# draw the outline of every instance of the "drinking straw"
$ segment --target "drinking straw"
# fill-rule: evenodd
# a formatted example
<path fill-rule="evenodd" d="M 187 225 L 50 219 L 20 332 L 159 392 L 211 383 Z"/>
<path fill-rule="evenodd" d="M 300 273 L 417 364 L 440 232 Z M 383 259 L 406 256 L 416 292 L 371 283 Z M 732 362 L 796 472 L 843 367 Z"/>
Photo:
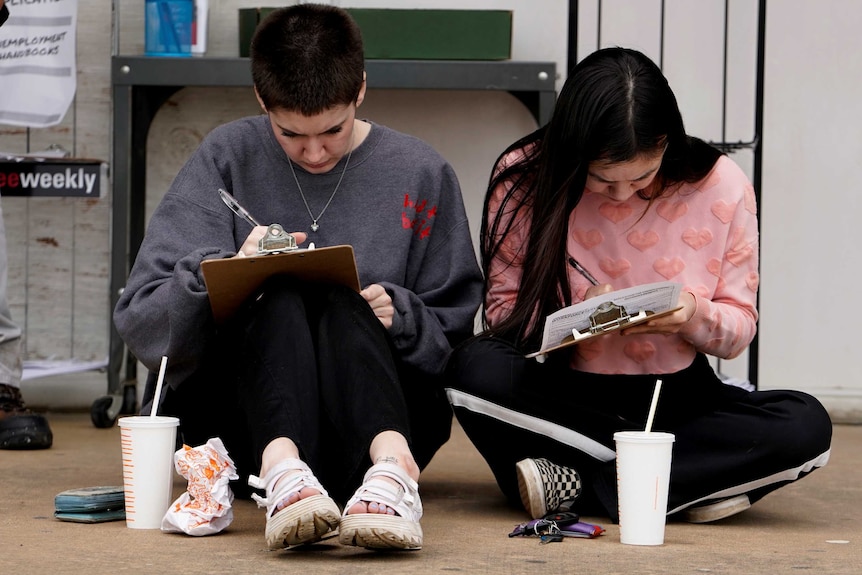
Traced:
<path fill-rule="evenodd" d="M 662 381 L 661 379 L 657 379 L 650 407 L 645 429 L 645 432 L 649 433 L 651 430 L 656 409 Z"/>
<path fill-rule="evenodd" d="M 156 386 L 155 393 L 151 410 L 150 416 L 157 416 L 157 408 L 160 401 L 161 393 L 167 362 L 167 356 L 162 356 L 160 368 Z"/>

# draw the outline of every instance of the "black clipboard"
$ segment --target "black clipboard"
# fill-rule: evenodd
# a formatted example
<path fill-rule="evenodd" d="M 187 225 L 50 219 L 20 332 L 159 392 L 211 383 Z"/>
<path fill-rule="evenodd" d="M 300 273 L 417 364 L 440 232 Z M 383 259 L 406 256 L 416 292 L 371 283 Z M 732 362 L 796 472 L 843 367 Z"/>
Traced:
<path fill-rule="evenodd" d="M 270 277 L 277 275 L 287 275 L 315 282 L 340 284 L 359 292 L 361 289 L 353 247 L 348 245 L 341 245 L 312 249 L 304 249 L 239 258 L 205 260 L 200 264 L 215 321 L 218 325 L 230 318 L 243 303 L 250 296 Z"/>

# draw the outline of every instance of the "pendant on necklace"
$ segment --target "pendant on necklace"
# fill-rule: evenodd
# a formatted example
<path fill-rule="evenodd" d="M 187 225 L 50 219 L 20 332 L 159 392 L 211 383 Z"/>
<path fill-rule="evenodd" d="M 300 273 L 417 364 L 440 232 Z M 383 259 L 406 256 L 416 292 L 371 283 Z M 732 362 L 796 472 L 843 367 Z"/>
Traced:
<path fill-rule="evenodd" d="M 353 147 L 353 134 L 351 134 L 351 140 L 350 149 L 348 152 L 344 167 L 334 189 L 326 203 L 316 218 L 313 215 L 295 172 L 292 162 L 288 156 L 288 163 L 295 183 L 309 216 L 312 220 L 311 231 L 316 232 L 319 228 L 318 221 L 326 211 L 332 202 L 337 192 L 344 177 L 351 158 Z"/>

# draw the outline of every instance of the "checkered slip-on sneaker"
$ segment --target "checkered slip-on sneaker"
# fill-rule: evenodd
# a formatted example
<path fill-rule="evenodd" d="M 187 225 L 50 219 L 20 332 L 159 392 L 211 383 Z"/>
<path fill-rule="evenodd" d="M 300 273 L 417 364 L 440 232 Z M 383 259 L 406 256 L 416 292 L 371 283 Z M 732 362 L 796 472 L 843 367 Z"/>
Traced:
<path fill-rule="evenodd" d="M 533 519 L 541 518 L 549 513 L 561 510 L 568 510 L 581 493 L 582 486 L 580 477 L 575 469 L 558 465 L 544 458 L 528 459 L 516 463 L 516 472 L 521 500 L 525 508 Z"/>

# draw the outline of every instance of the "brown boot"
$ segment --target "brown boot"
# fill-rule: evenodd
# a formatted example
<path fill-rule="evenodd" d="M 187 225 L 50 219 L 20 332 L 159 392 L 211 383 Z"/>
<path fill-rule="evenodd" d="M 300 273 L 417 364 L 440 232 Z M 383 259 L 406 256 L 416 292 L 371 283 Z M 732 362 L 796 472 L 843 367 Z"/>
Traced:
<path fill-rule="evenodd" d="M 44 416 L 32 412 L 26 408 L 19 389 L 6 384 L 0 384 L 0 449 L 15 450 L 29 450 L 50 448 L 53 440 L 53 435 L 49 425 Z"/>

